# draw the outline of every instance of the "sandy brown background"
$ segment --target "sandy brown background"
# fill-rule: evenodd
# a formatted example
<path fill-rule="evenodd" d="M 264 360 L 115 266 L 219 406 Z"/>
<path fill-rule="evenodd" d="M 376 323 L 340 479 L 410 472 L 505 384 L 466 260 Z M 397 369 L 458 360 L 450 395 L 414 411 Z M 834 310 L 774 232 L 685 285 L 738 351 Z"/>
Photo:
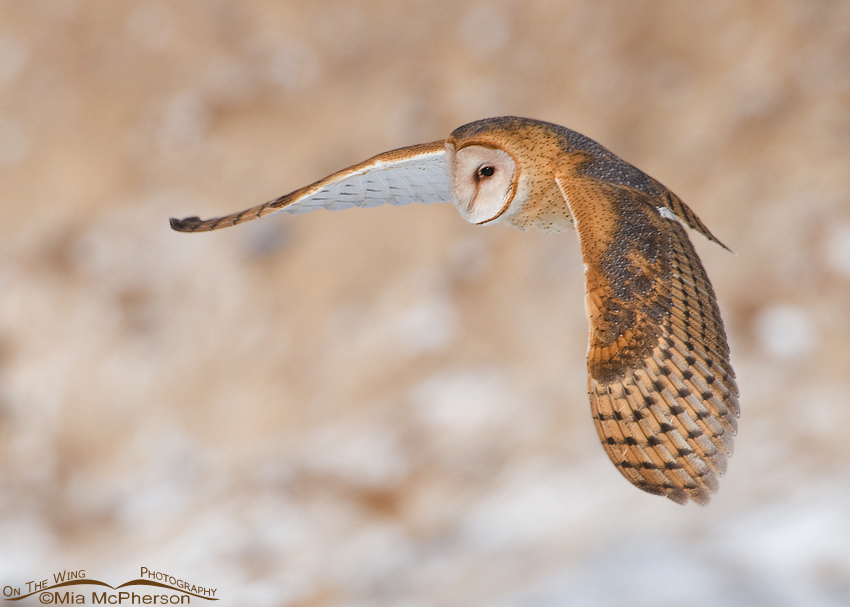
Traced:
<path fill-rule="evenodd" d="M 66 568 L 118 585 L 144 566 L 217 588 L 224 605 L 278 606 L 848 605 L 850 595 L 850 3 L 840 1 L 558 2 L 141 0 L 126 2 L 6 0 L 0 7 L 0 583 L 16 587 Z M 168 230 L 168 216 L 215 215 L 251 207 L 386 149 L 442 138 L 464 122 L 505 113 L 548 120 L 587 134 L 675 190 L 738 256 L 692 236 L 715 286 L 728 329 L 743 407 L 735 455 L 710 507 L 683 506 L 636 491 L 615 471 L 598 442 L 587 403 L 582 269 L 576 237 L 467 226 L 449 204 L 268 217 L 221 233 L 186 235 Z"/>

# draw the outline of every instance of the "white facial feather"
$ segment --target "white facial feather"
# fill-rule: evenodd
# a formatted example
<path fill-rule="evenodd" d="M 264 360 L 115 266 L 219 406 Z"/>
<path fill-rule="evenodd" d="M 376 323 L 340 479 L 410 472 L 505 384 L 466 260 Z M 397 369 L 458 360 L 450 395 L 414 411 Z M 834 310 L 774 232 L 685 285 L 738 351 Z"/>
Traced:
<path fill-rule="evenodd" d="M 492 221 L 502 215 L 510 203 L 511 188 L 516 168 L 516 164 L 511 156 L 502 150 L 476 145 L 464 147 L 455 152 L 453 145 L 447 144 L 447 148 L 452 184 L 453 201 L 463 217 L 471 223 L 480 224 Z"/>

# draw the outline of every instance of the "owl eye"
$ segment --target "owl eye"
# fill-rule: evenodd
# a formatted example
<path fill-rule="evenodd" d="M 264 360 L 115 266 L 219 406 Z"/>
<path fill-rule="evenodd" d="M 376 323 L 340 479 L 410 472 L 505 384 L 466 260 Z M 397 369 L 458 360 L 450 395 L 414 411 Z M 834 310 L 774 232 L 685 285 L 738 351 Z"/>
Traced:
<path fill-rule="evenodd" d="M 488 178 L 493 176 L 495 172 L 495 168 L 491 165 L 484 165 L 478 169 L 478 176 L 484 178 Z"/>

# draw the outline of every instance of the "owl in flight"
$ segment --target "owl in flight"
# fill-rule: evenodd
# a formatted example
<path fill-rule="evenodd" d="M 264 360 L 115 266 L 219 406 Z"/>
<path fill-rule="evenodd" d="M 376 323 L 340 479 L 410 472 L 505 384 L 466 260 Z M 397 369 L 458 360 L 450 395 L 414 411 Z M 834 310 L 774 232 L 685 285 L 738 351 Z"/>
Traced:
<path fill-rule="evenodd" d="M 687 226 L 726 249 L 689 208 L 669 189 L 585 136 L 556 125 L 526 118 L 504 117 L 476 121 L 456 129 L 447 139 L 386 152 L 265 204 L 222 217 L 205 220 L 199 218 L 171 219 L 171 228 L 184 232 L 208 231 L 231 226 L 281 210 L 295 214 L 320 209 L 335 210 L 393 204 L 452 202 L 467 221 L 474 224 L 505 223 L 523 230 L 534 227 L 548 233 L 576 228 L 585 269 L 586 309 L 590 325 L 588 354 L 589 394 L 593 420 L 604 449 L 621 474 L 640 489 L 685 504 L 689 498 L 700 504 L 707 503 L 726 467 L 739 414 L 738 395 L 725 332 L 712 286 L 683 226 Z"/>

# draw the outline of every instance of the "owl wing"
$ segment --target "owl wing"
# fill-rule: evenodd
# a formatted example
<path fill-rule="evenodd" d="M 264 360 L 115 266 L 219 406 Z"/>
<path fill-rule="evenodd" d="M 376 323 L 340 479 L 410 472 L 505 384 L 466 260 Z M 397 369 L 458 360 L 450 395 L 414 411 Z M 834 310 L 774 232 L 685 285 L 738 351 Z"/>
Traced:
<path fill-rule="evenodd" d="M 180 220 L 172 218 L 170 222 L 172 229 L 183 232 L 197 232 L 214 230 L 242 223 L 280 210 L 294 214 L 302 213 L 318 209 L 339 210 L 355 207 L 367 208 L 387 203 L 394 205 L 413 203 L 451 202 L 450 183 L 443 140 L 389 151 L 338 172 L 307 186 L 269 202 L 231 215 L 204 220 L 197 217 L 190 217 Z"/>
<path fill-rule="evenodd" d="M 669 203 L 633 189 L 586 178 L 557 176 L 556 180 L 575 222 L 585 267 L 586 306 L 590 327 L 588 355 L 589 393 L 595 426 L 606 452 L 622 475 L 639 488 L 685 504 L 689 498 L 704 505 L 717 487 L 717 477 L 724 473 L 739 415 L 738 394 L 723 325 L 713 290 L 702 265 L 678 217 L 666 211 Z"/>

